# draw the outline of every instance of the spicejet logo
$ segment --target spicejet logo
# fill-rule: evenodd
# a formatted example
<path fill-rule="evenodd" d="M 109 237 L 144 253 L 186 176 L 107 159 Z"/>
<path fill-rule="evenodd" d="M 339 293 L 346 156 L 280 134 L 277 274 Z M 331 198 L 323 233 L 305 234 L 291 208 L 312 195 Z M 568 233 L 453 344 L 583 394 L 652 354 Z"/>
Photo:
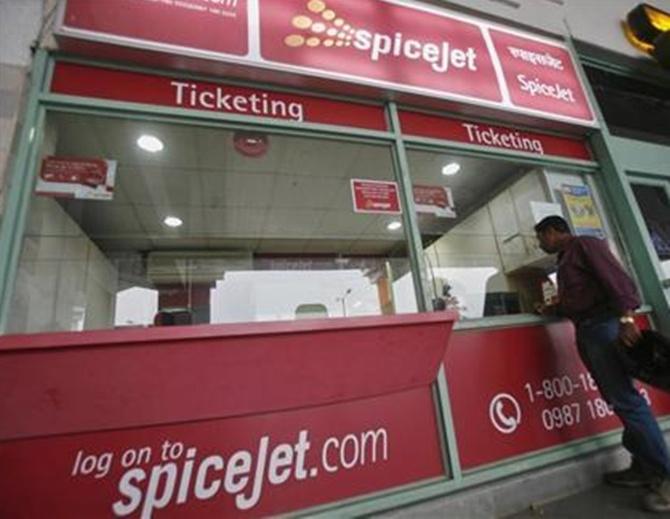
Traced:
<path fill-rule="evenodd" d="M 477 52 L 472 46 L 462 49 L 454 46 L 448 41 L 424 41 L 406 37 L 401 31 L 390 34 L 370 31 L 353 26 L 350 22 L 341 17 L 322 0 L 309 0 L 306 5 L 306 12 L 292 18 L 292 33 L 284 37 L 284 44 L 291 48 L 307 47 L 314 48 L 351 47 L 369 54 L 371 61 L 376 62 L 384 57 L 403 58 L 414 61 L 423 61 L 429 65 L 432 70 L 438 73 L 447 73 L 450 68 L 477 71 Z"/>

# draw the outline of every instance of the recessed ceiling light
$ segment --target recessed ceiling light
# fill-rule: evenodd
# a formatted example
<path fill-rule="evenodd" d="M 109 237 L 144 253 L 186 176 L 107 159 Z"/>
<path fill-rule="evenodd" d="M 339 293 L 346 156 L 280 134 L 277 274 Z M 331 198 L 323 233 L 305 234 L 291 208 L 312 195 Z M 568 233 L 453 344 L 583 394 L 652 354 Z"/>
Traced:
<path fill-rule="evenodd" d="M 442 174 L 446 176 L 451 176 L 456 174 L 460 171 L 461 167 L 460 164 L 456 163 L 457 162 L 453 162 L 446 165 L 442 168 Z"/>
<path fill-rule="evenodd" d="M 155 153 L 163 150 L 164 146 L 163 142 L 157 137 L 152 135 L 144 134 L 137 139 L 137 145 L 142 149 L 149 152 Z"/>
<path fill-rule="evenodd" d="M 163 222 L 166 226 L 174 228 L 179 227 L 183 225 L 183 221 L 179 218 L 174 216 L 167 216 L 163 221 Z"/>
<path fill-rule="evenodd" d="M 387 227 L 388 230 L 397 230 L 401 228 L 402 226 L 401 222 L 397 221 L 393 221 L 388 224 Z"/>

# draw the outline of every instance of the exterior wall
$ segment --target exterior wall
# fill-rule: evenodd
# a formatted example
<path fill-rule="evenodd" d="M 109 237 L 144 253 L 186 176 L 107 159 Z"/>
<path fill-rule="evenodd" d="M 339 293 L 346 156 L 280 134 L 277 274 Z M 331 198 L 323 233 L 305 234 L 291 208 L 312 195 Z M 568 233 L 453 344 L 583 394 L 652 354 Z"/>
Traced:
<path fill-rule="evenodd" d="M 12 154 L 12 144 L 20 123 L 20 112 L 23 96 L 26 91 L 27 75 L 32 58 L 30 48 L 39 32 L 45 10 L 45 0 L 0 0 L 0 35 L 2 35 L 0 46 L 0 215 L 3 211 L 6 182 L 6 177 Z"/>
<path fill-rule="evenodd" d="M 616 137 L 612 137 L 614 148 L 614 154 L 623 169 L 629 172 L 643 173 L 664 176 L 670 178 L 670 148 L 660 145 Z"/>

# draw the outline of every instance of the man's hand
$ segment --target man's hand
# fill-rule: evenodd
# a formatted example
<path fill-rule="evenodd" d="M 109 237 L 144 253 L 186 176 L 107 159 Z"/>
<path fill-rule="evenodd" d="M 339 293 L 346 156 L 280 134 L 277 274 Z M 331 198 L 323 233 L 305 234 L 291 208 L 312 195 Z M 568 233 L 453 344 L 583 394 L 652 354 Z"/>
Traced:
<path fill-rule="evenodd" d="M 553 304 L 549 305 L 539 302 L 534 303 L 534 309 L 537 314 L 544 316 L 552 316 L 557 315 L 557 305 Z"/>
<path fill-rule="evenodd" d="M 641 334 L 640 330 L 635 322 L 621 322 L 619 329 L 619 339 L 625 346 L 629 347 L 633 347 L 637 341 L 641 338 Z"/>

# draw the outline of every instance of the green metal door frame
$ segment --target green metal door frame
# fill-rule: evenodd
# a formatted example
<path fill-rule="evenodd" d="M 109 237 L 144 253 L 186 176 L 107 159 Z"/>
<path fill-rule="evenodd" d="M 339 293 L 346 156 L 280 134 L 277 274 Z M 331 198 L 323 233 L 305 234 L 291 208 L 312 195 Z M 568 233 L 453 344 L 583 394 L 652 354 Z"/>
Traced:
<path fill-rule="evenodd" d="M 664 177 L 655 175 L 646 175 L 638 173 L 629 173 L 628 177 L 630 184 L 642 185 L 644 186 L 657 187 L 663 189 L 670 202 L 670 170 L 668 176 Z M 660 261 L 657 256 L 656 269 L 661 286 L 670 296 L 670 276 L 664 273 Z M 644 237 L 648 239 L 648 247 L 656 251 L 647 230 Z M 641 214 L 639 206 L 636 200 L 636 206 Z M 665 298 L 670 300 L 670 297 Z M 667 167 L 670 169 L 670 165 Z"/>

